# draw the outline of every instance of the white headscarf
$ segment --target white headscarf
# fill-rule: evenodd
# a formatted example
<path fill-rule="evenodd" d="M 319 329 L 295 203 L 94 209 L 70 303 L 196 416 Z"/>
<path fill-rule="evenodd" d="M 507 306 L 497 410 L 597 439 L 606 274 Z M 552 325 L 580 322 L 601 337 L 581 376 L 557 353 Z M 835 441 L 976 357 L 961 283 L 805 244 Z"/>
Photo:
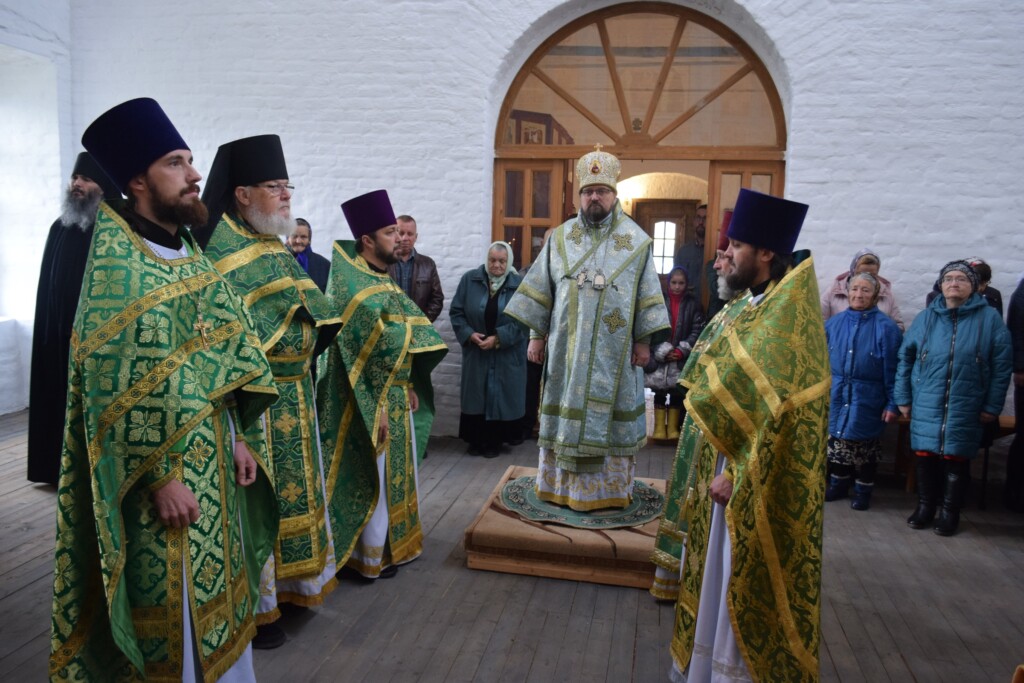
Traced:
<path fill-rule="evenodd" d="M 490 295 L 493 296 L 500 290 L 509 274 L 516 274 L 517 272 L 513 265 L 513 252 L 511 246 L 507 243 L 503 241 L 495 241 L 489 246 L 485 260 L 484 267 L 490 282 Z M 492 275 L 488 269 L 489 252 L 499 247 L 504 248 L 507 256 L 506 267 L 504 273 L 499 276 Z"/>

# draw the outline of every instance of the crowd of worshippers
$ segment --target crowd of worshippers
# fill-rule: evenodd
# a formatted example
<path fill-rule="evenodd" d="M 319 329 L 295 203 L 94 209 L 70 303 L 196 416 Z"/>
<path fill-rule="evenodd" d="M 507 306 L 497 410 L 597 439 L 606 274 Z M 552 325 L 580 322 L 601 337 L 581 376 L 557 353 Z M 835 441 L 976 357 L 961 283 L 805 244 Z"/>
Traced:
<path fill-rule="evenodd" d="M 1024 294 L 1019 286 L 1004 325 L 1003 295 L 991 285 L 992 269 L 982 258 L 972 256 L 946 263 L 923 300 L 924 309 L 907 328 L 889 280 L 880 275 L 881 257 L 874 249 L 862 249 L 853 256 L 849 270 L 838 274 L 821 297 L 832 379 L 828 445 L 826 501 L 849 498 L 853 510 L 869 510 L 877 466 L 882 454 L 881 436 L 886 424 L 915 415 L 910 427 L 919 505 L 907 522 L 914 529 L 934 528 L 939 535 L 955 534 L 970 475 L 970 459 L 995 440 L 1011 374 L 1018 389 L 1021 384 L 1021 355 L 1024 344 Z M 644 380 L 654 394 L 654 439 L 678 440 L 686 389 L 676 384 L 683 366 L 706 322 L 735 294 L 715 269 L 728 244 L 727 231 L 732 211 L 726 211 L 716 255 L 700 269 L 709 299 L 706 315 L 698 298 L 701 287 L 690 284 L 690 268 L 696 268 L 695 251 L 703 257 L 706 205 L 699 206 L 694 222 L 696 239 L 677 250 L 673 268 L 665 279 L 665 298 L 672 323 L 672 337 L 655 349 Z M 1024 512 L 1024 455 L 1012 452 L 1003 493 L 1004 507 Z"/>
<path fill-rule="evenodd" d="M 86 128 L 61 215 L 50 229 L 40 275 L 33 345 L 28 478 L 58 486 L 50 671 L 53 678 L 254 680 L 252 648 L 276 648 L 285 642 L 281 606 L 316 607 L 342 582 L 390 578 L 423 552 L 416 480 L 435 414 L 431 373 L 449 349 L 432 325 L 444 308 L 436 263 L 416 250 L 417 226 L 411 215 L 396 215 L 385 189 L 350 198 L 340 206 L 353 238 L 334 241 L 329 259 L 311 250 L 311 224 L 291 215 L 292 187 L 281 141 L 275 134 L 243 138 L 220 145 L 202 189 L 189 146 L 157 102 L 141 97 L 109 109 Z M 1012 369 L 1019 408 L 1024 377 L 1021 284 L 1010 300 L 1008 332 L 988 266 L 978 258 L 954 261 L 941 268 L 930 303 L 906 330 L 877 253 L 863 249 L 820 299 L 811 253 L 796 247 L 808 205 L 743 189 L 725 214 L 714 258 L 704 262 L 706 206 L 698 207 L 694 243 L 681 246 L 671 272 L 659 278 L 648 234 L 625 213 L 616 195 L 621 164 L 599 148 L 578 159 L 579 213 L 548 231 L 532 265 L 516 270 L 512 245 L 497 240 L 461 279 L 448 312 L 462 355 L 460 434 L 472 455 L 492 457 L 534 435 L 538 443 L 537 499 L 584 513 L 631 505 L 636 455 L 648 439 L 645 388 L 655 391 L 655 438 L 678 443 L 652 559 L 657 569 L 652 594 L 676 603 L 672 679 L 706 680 L 723 669 L 737 680 L 817 677 L 823 502 L 848 497 L 856 510 L 868 510 L 884 423 L 908 417 L 920 495 L 909 526 L 955 534 L 969 476 L 969 463 L 1000 414 Z M 1020 433 L 1009 458 L 1005 503 L 1016 510 L 1024 504 Z M 766 531 L 777 540 L 775 555 L 766 557 L 756 536 Z"/>

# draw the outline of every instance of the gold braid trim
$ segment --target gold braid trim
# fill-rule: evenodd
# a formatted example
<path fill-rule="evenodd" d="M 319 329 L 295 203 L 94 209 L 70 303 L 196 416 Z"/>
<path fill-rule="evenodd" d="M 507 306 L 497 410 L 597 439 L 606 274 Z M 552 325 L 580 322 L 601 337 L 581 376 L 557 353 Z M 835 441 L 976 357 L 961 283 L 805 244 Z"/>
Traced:
<path fill-rule="evenodd" d="M 98 421 L 99 428 L 88 448 L 91 469 L 95 467 L 101 454 L 101 443 L 106 433 L 113 424 L 124 417 L 128 410 L 136 405 L 153 391 L 181 366 L 186 359 L 204 345 L 203 339 L 197 336 L 181 346 L 159 363 L 137 383 L 128 388 L 111 403 L 103 412 Z M 219 343 L 237 335 L 241 330 L 241 324 L 236 320 L 213 330 L 209 336 L 211 343 Z"/>
<path fill-rule="evenodd" d="M 325 598 L 337 588 L 338 584 L 337 579 L 333 577 L 322 586 L 321 593 L 314 595 L 308 595 L 284 591 L 277 592 L 277 598 L 279 602 L 286 602 L 302 606 L 309 607 L 317 606 L 323 603 Z"/>
<path fill-rule="evenodd" d="M 261 286 L 253 290 L 246 295 L 243 300 L 247 307 L 251 307 L 255 302 L 269 295 L 283 290 L 293 286 L 295 281 L 290 276 L 285 276 Z"/>
<path fill-rule="evenodd" d="M 355 388 L 363 371 L 363 369 L 372 354 L 378 340 L 385 331 L 383 324 L 377 323 L 360 350 L 359 354 L 349 373 L 348 380 L 351 387 Z"/>
<path fill-rule="evenodd" d="M 49 674 L 51 679 L 56 679 L 61 671 L 69 665 L 72 659 L 76 657 L 88 638 L 92 635 L 92 623 L 100 609 L 99 592 L 85 591 L 86 599 L 74 629 L 59 650 L 51 653 L 49 661 Z M 94 582 L 103 583 L 97 576 L 100 565 L 98 557 L 94 557 L 95 562 L 89 562 L 88 566 L 92 567 L 86 586 Z"/>
<path fill-rule="evenodd" d="M 273 253 L 263 242 L 256 242 L 238 251 L 215 262 L 214 266 L 221 274 L 225 275 L 256 260 L 265 254 Z M 231 222 L 226 215 L 222 217 L 230 224 Z"/>
<path fill-rule="evenodd" d="M 160 304 L 192 292 L 197 292 L 216 281 L 216 276 L 208 272 L 203 272 L 183 280 L 166 285 L 135 301 L 86 338 L 80 340 L 74 355 L 76 362 L 80 362 L 93 353 L 119 334 L 129 325 L 146 312 Z M 195 288 L 189 285 L 196 284 Z"/>
<path fill-rule="evenodd" d="M 551 298 L 523 282 L 519 286 L 516 291 L 533 300 L 542 306 L 545 310 L 551 310 L 553 303 Z"/>

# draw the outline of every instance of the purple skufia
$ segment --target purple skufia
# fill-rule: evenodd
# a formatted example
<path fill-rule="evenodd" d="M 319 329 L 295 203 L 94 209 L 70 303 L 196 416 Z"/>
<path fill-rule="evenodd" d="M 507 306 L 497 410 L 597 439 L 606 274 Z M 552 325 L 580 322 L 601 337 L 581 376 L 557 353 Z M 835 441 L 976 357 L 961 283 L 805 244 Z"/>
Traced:
<path fill-rule="evenodd" d="M 352 233 L 357 240 L 364 235 L 368 235 L 397 223 L 395 215 L 386 190 L 381 189 L 364 194 L 340 204 Z"/>
<path fill-rule="evenodd" d="M 99 116 L 83 133 L 82 144 L 95 159 L 122 193 L 131 179 L 147 170 L 152 163 L 172 151 L 189 148 L 157 102 L 150 98 L 138 98 L 121 103 Z"/>
<path fill-rule="evenodd" d="M 773 251 L 779 254 L 792 254 L 808 209 L 808 205 L 764 194 L 744 188 L 740 190 L 728 229 L 728 238 Z"/>

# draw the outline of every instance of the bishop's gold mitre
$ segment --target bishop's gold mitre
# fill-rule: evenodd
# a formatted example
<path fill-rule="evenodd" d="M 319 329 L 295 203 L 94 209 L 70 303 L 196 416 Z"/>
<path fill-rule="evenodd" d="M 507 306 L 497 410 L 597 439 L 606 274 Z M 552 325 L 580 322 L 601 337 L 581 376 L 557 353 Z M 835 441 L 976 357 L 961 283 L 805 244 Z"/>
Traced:
<path fill-rule="evenodd" d="M 609 153 L 601 151 L 601 145 L 597 144 L 594 151 L 588 153 L 579 159 L 576 166 L 576 172 L 580 190 L 593 185 L 605 185 L 617 191 L 617 181 L 621 172 L 621 163 L 616 157 Z"/>

